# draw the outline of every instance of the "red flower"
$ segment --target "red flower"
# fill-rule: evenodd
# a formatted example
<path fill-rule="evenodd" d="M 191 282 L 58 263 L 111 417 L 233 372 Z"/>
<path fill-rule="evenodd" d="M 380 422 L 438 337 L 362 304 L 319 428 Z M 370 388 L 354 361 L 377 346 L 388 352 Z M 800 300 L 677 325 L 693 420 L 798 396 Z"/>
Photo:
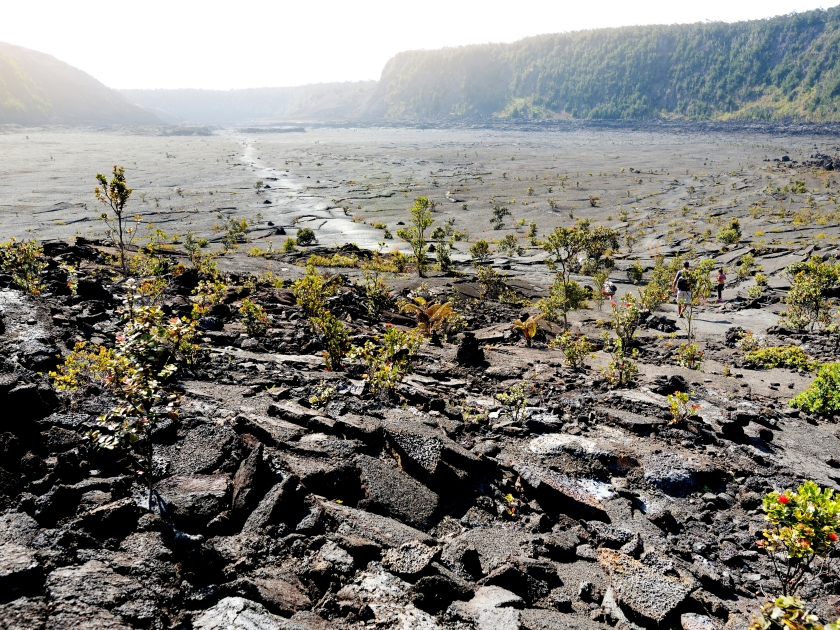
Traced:
<path fill-rule="evenodd" d="M 788 504 L 790 500 L 786 495 L 783 494 L 779 496 L 778 501 L 779 503 L 784 504 Z"/>
<path fill-rule="evenodd" d="M 616 305 L 617 307 L 617 303 L 615 301 L 611 301 L 611 306 L 615 307 Z"/>
<path fill-rule="evenodd" d="M 836 542 L 838 539 L 838 534 L 833 532 L 828 535 L 828 539 L 832 541 L 832 542 Z"/>
<path fill-rule="evenodd" d="M 386 323 L 385 325 L 386 329 L 387 327 L 391 327 L 394 325 L 391 323 Z"/>

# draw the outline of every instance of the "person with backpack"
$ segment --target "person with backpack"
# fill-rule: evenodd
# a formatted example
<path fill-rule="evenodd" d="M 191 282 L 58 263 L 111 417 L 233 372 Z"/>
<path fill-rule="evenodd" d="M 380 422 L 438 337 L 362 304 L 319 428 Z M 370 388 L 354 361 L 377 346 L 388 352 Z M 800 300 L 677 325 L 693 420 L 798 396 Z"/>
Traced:
<path fill-rule="evenodd" d="M 616 293 L 617 289 L 616 285 L 608 278 L 607 278 L 601 288 L 603 298 L 611 300 Z"/>
<path fill-rule="evenodd" d="M 676 291 L 678 307 L 678 314 L 679 318 L 684 318 L 683 314 L 686 306 L 690 304 L 692 299 L 691 287 L 688 274 L 689 272 L 689 261 L 684 261 L 682 269 L 677 272 L 672 283 L 672 290 Z"/>
<path fill-rule="evenodd" d="M 720 303 L 722 302 L 722 292 L 727 278 L 723 268 L 718 269 L 717 282 L 717 293 L 718 295 L 717 302 Z"/>

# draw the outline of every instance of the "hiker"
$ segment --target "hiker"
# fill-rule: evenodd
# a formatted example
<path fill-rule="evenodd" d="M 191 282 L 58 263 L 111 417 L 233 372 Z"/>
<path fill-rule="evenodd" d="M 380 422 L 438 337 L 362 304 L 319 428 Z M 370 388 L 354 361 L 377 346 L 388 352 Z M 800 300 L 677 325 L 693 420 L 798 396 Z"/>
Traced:
<path fill-rule="evenodd" d="M 718 295 L 717 302 L 720 303 L 722 302 L 722 292 L 727 278 L 723 268 L 718 269 L 717 282 L 717 293 Z"/>
<path fill-rule="evenodd" d="M 617 291 L 617 287 L 608 277 L 602 286 L 602 297 L 606 299 L 610 299 L 614 296 Z"/>
<path fill-rule="evenodd" d="M 672 290 L 676 291 L 678 307 L 678 314 L 679 318 L 683 318 L 684 311 L 687 305 L 691 303 L 692 297 L 691 289 L 688 275 L 689 269 L 689 261 L 684 261 L 682 269 L 677 272 L 672 283 Z"/>

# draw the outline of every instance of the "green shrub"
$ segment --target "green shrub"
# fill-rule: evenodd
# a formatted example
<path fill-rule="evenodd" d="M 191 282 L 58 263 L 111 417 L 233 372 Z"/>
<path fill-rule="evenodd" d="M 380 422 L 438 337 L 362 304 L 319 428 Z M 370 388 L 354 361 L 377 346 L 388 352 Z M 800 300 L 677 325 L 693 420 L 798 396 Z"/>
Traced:
<path fill-rule="evenodd" d="M 300 246 L 307 246 L 315 243 L 316 239 L 314 231 L 310 228 L 305 227 L 298 229 L 296 237 L 296 244 Z"/>
<path fill-rule="evenodd" d="M 739 220 L 736 218 L 731 219 L 728 227 L 722 230 L 717 234 L 716 239 L 727 245 L 734 245 L 740 241 L 742 235 Z"/>
<path fill-rule="evenodd" d="M 315 254 L 310 255 L 305 265 L 308 266 L 319 267 L 342 268 L 354 268 L 358 266 L 358 258 L 354 255 L 350 256 L 346 256 L 335 252 L 332 256 L 323 256 Z"/>
<path fill-rule="evenodd" d="M 621 342 L 622 346 L 625 350 L 632 348 L 633 343 L 640 321 L 640 312 L 635 297 L 629 293 L 621 300 L 611 302 L 612 312 L 611 328 Z"/>
<path fill-rule="evenodd" d="M 829 415 L 840 411 L 840 362 L 821 365 L 815 379 L 807 389 L 788 402 L 790 406 L 812 413 Z"/>
<path fill-rule="evenodd" d="M 293 283 L 291 287 L 292 292 L 296 299 L 297 304 L 303 308 L 305 314 L 310 318 L 323 312 L 326 308 L 326 299 L 335 294 L 341 282 L 340 276 L 335 276 L 328 278 L 320 273 L 312 266 L 307 266 L 305 275 Z"/>
<path fill-rule="evenodd" d="M 608 332 L 603 332 L 604 346 L 604 351 L 611 353 L 611 359 L 607 366 L 601 370 L 611 387 L 621 387 L 631 384 L 638 373 L 638 367 L 631 357 L 635 358 L 638 354 L 636 350 L 628 351 L 623 347 L 619 339 L 611 340 Z"/>
<path fill-rule="evenodd" d="M 225 250 L 237 249 L 239 243 L 247 241 L 247 235 L 249 224 L 247 218 L 236 218 L 232 217 L 227 220 L 226 224 L 213 226 L 213 231 L 222 233 L 221 241 Z"/>
<path fill-rule="evenodd" d="M 585 335 L 575 338 L 567 331 L 562 336 L 558 336 L 553 339 L 549 345 L 551 347 L 559 348 L 563 351 L 567 365 L 574 370 L 578 370 L 584 367 L 586 358 L 592 356 L 593 346 L 588 340 Z"/>
<path fill-rule="evenodd" d="M 147 485 L 149 510 L 152 503 L 153 476 L 152 471 L 154 445 L 151 435 L 156 426 L 165 419 L 175 417 L 180 395 L 167 390 L 165 385 L 176 374 L 180 362 L 193 363 L 199 347 L 192 343 L 196 328 L 195 322 L 190 323 L 180 319 L 167 317 L 159 306 L 139 304 L 145 297 L 137 292 L 127 295 L 127 306 L 120 310 L 125 322 L 112 350 L 101 346 L 95 351 L 88 351 L 84 343 L 78 343 L 59 368 L 50 374 L 57 389 L 65 391 L 84 391 L 87 385 L 95 385 L 108 392 L 113 405 L 99 420 L 101 428 L 90 431 L 88 435 L 96 447 L 110 450 L 118 448 L 134 449 L 135 465 Z"/>
<path fill-rule="evenodd" d="M 385 390 L 392 390 L 402 380 L 404 376 L 412 371 L 412 362 L 422 342 L 422 336 L 418 330 L 404 331 L 398 329 L 390 324 L 386 324 L 385 334 L 379 340 L 381 345 L 368 341 L 361 347 L 355 347 L 350 351 L 348 358 L 365 366 L 367 372 L 364 376 L 373 392 Z"/>
<path fill-rule="evenodd" d="M 526 393 L 527 383 L 523 382 L 512 386 L 506 391 L 495 395 L 495 397 L 507 410 L 514 422 L 518 422 L 522 417 L 527 406 L 527 400 Z"/>
<path fill-rule="evenodd" d="M 840 524 L 840 502 L 834 498 L 834 491 L 828 488 L 822 489 L 812 481 L 805 481 L 796 491 L 772 492 L 764 496 L 762 508 L 765 513 L 765 520 L 771 525 L 763 531 L 764 540 L 759 542 L 759 546 L 766 550 L 773 561 L 774 572 L 781 583 L 783 595 L 794 595 L 814 563 L 827 558 L 838 539 L 837 529 Z"/>
<path fill-rule="evenodd" d="M 701 370 L 704 354 L 699 348 L 698 344 L 681 344 L 678 349 L 676 354 L 677 364 L 681 367 L 694 370 Z"/>
<path fill-rule="evenodd" d="M 564 322 L 568 312 L 582 308 L 588 308 L 587 300 L 593 296 L 590 288 L 582 285 L 573 280 L 568 280 L 564 283 L 561 275 L 557 274 L 554 282 L 550 288 L 548 297 L 538 300 L 536 306 L 541 312 L 546 320 L 557 323 L 562 315 Z"/>
<path fill-rule="evenodd" d="M 762 368 L 766 368 L 785 367 L 795 369 L 800 369 L 810 371 L 816 367 L 816 363 L 798 346 L 789 345 L 780 347 L 768 347 L 747 352 L 745 356 L 745 363 Z"/>
<path fill-rule="evenodd" d="M 474 266 L 478 266 L 486 264 L 488 262 L 490 253 L 489 245 L 487 241 L 482 239 L 473 244 L 469 249 Z"/>
<path fill-rule="evenodd" d="M 297 240 L 291 237 L 289 237 L 285 239 L 283 246 L 283 251 L 288 253 L 295 251 L 295 248 L 297 244 Z"/>
<path fill-rule="evenodd" d="M 490 300 L 498 300 L 499 296 L 506 288 L 503 279 L 495 268 L 485 265 L 479 265 L 477 272 L 477 281 L 482 290 L 482 298 Z"/>
<path fill-rule="evenodd" d="M 263 307 L 249 298 L 244 298 L 240 307 L 239 312 L 241 316 L 241 320 L 249 335 L 260 335 L 264 333 L 268 326 L 268 317 Z"/>
<path fill-rule="evenodd" d="M 428 244 L 424 233 L 434 222 L 432 211 L 435 205 L 426 197 L 422 196 L 415 199 L 413 206 L 410 210 L 412 217 L 410 221 L 410 226 L 397 230 L 397 236 L 412 246 L 413 258 L 419 276 L 423 278 L 428 267 Z"/>
<path fill-rule="evenodd" d="M 695 415 L 700 406 L 690 401 L 690 394 L 683 392 L 677 392 L 670 394 L 667 397 L 672 418 L 672 424 L 684 424 L 690 418 Z"/>
<path fill-rule="evenodd" d="M 756 335 L 751 331 L 744 331 L 738 334 L 740 335 L 736 341 L 736 346 L 741 350 L 746 353 L 752 352 L 766 347 L 766 341 L 764 336 Z"/>
<path fill-rule="evenodd" d="M 46 266 L 43 256 L 43 248 L 37 245 L 36 241 L 17 241 L 13 238 L 8 242 L 0 244 L 0 270 L 12 276 L 15 285 L 22 290 L 33 295 L 39 295 L 43 287 L 40 278 L 40 273 Z"/>
<path fill-rule="evenodd" d="M 362 287 L 365 299 L 365 307 L 370 317 L 374 318 L 378 318 L 383 311 L 393 307 L 394 302 L 390 295 L 391 287 L 382 279 L 379 271 L 373 270 L 366 270 L 364 273 L 364 283 Z"/>
<path fill-rule="evenodd" d="M 312 318 L 313 324 L 323 337 L 326 350 L 323 354 L 325 362 L 325 366 L 328 371 L 340 371 L 343 367 L 343 359 L 351 349 L 350 334 L 345 324 L 326 309 L 319 317 Z"/>
<path fill-rule="evenodd" d="M 635 286 L 641 283 L 644 277 L 644 268 L 639 260 L 637 260 L 627 269 L 627 277 Z"/>
<path fill-rule="evenodd" d="M 830 324 L 832 303 L 824 297 L 826 292 L 837 285 L 840 280 L 840 265 L 827 263 L 814 256 L 810 261 L 792 264 L 785 268 L 785 275 L 791 280 L 791 287 L 785 299 L 788 309 L 779 316 L 794 328 L 813 330 L 818 327 L 824 327 Z"/>

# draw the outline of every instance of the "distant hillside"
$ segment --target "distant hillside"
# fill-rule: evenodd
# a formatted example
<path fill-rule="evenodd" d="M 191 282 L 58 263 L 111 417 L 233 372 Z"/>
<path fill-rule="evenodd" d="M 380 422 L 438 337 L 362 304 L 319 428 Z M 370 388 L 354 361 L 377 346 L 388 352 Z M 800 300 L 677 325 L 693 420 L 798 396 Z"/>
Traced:
<path fill-rule="evenodd" d="M 552 117 L 605 118 L 674 117 L 700 119 L 736 117 L 766 119 L 792 117 L 813 120 L 840 120 L 840 7 L 755 21 L 602 29 L 533 37 L 510 44 L 494 44 L 399 53 L 387 63 L 365 113 L 370 116 L 392 118 L 486 117 L 490 116 L 540 118 Z"/>
<path fill-rule="evenodd" d="M 120 90 L 130 101 L 155 113 L 166 122 L 226 123 L 276 119 L 344 119 L 358 117 L 376 85 L 375 81 L 332 83 L 280 88 L 260 88 L 223 91 L 219 90 L 178 89 L 172 90 Z"/>
<path fill-rule="evenodd" d="M 336 120 L 522 118 L 632 119 L 636 118 L 733 119 L 840 121 L 840 6 L 757 21 L 644 26 L 593 30 L 533 37 L 509 44 L 492 44 L 400 53 L 387 62 L 379 81 L 318 84 L 308 86 L 221 91 L 209 90 L 110 90 L 86 74 L 47 55 L 0 43 L 0 122 L 155 123 L 155 115 L 169 123 L 231 123 L 276 120 Z"/>
<path fill-rule="evenodd" d="M 155 116 L 128 102 L 126 98 L 102 84 L 89 75 L 49 55 L 0 42 L 0 124 L 12 123 L 28 125 L 50 123 L 73 124 L 98 124 L 109 125 L 160 124 Z"/>

